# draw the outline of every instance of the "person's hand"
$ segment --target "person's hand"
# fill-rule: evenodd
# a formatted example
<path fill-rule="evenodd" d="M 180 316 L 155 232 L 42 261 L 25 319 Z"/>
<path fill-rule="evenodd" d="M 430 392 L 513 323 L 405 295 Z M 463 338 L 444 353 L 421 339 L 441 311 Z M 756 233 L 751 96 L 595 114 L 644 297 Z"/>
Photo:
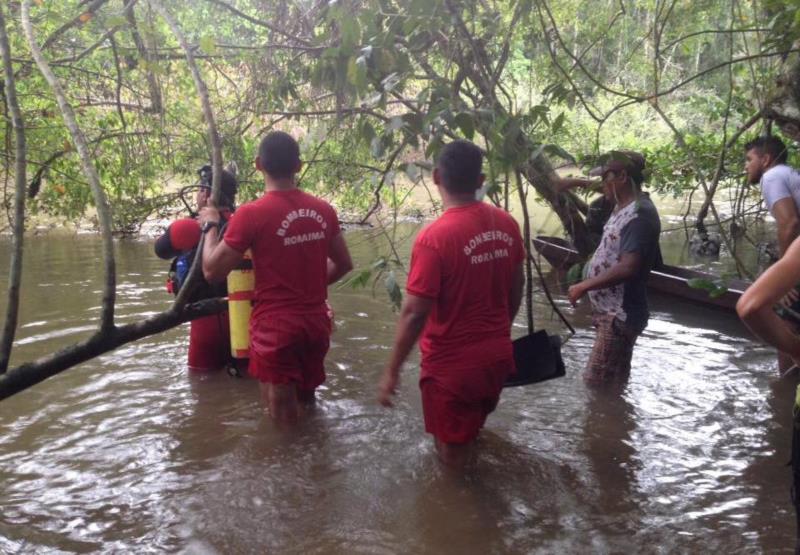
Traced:
<path fill-rule="evenodd" d="M 209 199 L 207 205 L 201 208 L 199 214 L 199 220 L 202 225 L 208 222 L 215 223 L 219 223 L 220 219 L 219 211 L 214 203 Z"/>
<path fill-rule="evenodd" d="M 399 376 L 388 367 L 384 372 L 379 384 L 378 391 L 378 402 L 385 407 L 393 407 L 392 398 L 396 393 L 396 389 L 399 382 Z"/>
<path fill-rule="evenodd" d="M 568 291 L 568 298 L 572 306 L 577 306 L 577 302 L 586 292 L 581 282 L 570 287 Z"/>
<path fill-rule="evenodd" d="M 796 302 L 800 299 L 800 293 L 793 287 L 778 303 L 785 307 L 789 308 Z"/>

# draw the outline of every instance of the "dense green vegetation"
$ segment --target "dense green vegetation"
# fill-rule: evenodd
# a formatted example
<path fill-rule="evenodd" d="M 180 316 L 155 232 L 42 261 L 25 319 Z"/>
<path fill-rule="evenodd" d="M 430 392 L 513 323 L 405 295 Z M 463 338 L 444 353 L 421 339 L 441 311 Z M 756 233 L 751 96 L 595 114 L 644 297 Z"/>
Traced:
<path fill-rule="evenodd" d="M 168 6 L 195 51 L 215 114 L 226 160 L 239 162 L 251 197 L 260 189 L 249 167 L 259 134 L 274 126 L 301 135 L 308 166 L 302 183 L 336 199 L 343 208 L 365 215 L 378 201 L 391 205 L 397 183 L 419 182 L 441 142 L 458 135 L 479 141 L 489 153 L 490 193 L 499 204 L 515 192 L 507 190 L 507 177 L 541 154 L 556 165 L 620 146 L 650 152 L 656 188 L 681 193 L 713 178 L 722 143 L 765 106 L 774 79 L 798 29 L 795 2 L 586 1 L 458 2 L 454 0 L 303 2 L 245 0 L 193 0 Z M 176 199 L 166 195 L 168 182 L 190 184 L 195 169 L 210 158 L 210 147 L 193 80 L 176 38 L 148 1 L 33 2 L 33 31 L 64 87 L 92 149 L 93 160 L 112 206 L 116 231 L 136 230 L 139 221 Z M 19 3 L 11 2 L 6 17 L 28 145 L 30 211 L 74 221 L 94 202 L 54 97 L 31 59 L 19 22 Z M 738 181 L 740 150 L 732 149 L 722 176 L 730 186 Z M 9 123 L 2 131 L 7 161 L 14 157 Z M 12 195 L 7 171 L 2 203 L 10 208 Z"/>

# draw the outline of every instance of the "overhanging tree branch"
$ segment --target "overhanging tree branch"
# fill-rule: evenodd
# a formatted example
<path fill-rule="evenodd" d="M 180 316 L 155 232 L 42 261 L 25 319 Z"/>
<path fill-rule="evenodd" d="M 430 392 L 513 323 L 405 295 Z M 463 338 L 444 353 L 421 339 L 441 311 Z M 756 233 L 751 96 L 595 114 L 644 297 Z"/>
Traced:
<path fill-rule="evenodd" d="M 208 90 L 195 59 L 193 50 L 174 18 L 163 6 L 159 0 L 150 0 L 151 4 L 164 19 L 179 42 L 186 55 L 186 59 L 194 80 L 196 89 L 201 101 L 202 109 L 207 126 L 208 137 L 211 148 L 212 172 L 212 193 L 211 197 L 214 203 L 218 205 L 221 195 L 222 161 L 222 144 L 217 128 L 214 114 L 210 103 Z M 205 236 L 201 236 L 195 257 L 186 282 L 175 300 L 175 306 L 178 310 L 186 304 L 199 280 L 201 272 L 203 244 Z"/>
<path fill-rule="evenodd" d="M 190 320 L 222 312 L 228 304 L 224 299 L 209 299 L 185 306 L 181 311 L 169 310 L 150 317 L 144 320 L 116 327 L 104 335 L 98 333 L 83 341 L 31 362 L 20 365 L 0 377 L 0 400 L 4 399 L 74 366 L 111 351 L 123 345 L 151 335 L 165 331 Z"/>

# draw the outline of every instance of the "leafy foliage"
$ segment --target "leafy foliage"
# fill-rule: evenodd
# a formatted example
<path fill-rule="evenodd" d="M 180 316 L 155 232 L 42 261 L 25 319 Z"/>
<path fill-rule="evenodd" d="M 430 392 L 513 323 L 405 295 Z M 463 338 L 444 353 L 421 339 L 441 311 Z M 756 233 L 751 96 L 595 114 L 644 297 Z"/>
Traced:
<path fill-rule="evenodd" d="M 261 182 L 250 167 L 258 139 L 266 129 L 281 128 L 301 136 L 306 161 L 303 186 L 335 199 L 345 209 L 369 213 L 398 199 L 397 187 L 414 188 L 445 141 L 462 136 L 486 148 L 489 199 L 505 205 L 517 180 L 507 177 L 518 171 L 531 180 L 530 163 L 543 159 L 563 164 L 616 147 L 647 151 L 656 188 L 679 195 L 712 178 L 726 137 L 761 107 L 780 62 L 779 53 L 800 36 L 796 2 L 767 1 L 762 8 L 737 1 L 622 2 L 517 0 L 506 3 L 478 3 L 455 0 L 345 0 L 328 3 L 266 3 L 259 0 L 193 0 L 169 5 L 201 62 L 224 143 L 225 157 L 243 167 L 243 201 L 259 194 Z M 125 11 L 123 2 L 104 4 L 90 13 L 79 0 L 34 5 L 35 28 L 72 101 L 94 149 L 95 162 L 119 220 L 118 231 L 137 228 L 135 223 L 173 200 L 166 184 L 192 182 L 195 169 L 209 160 L 209 149 L 192 79 L 175 38 L 145 0 Z M 10 35 L 34 169 L 42 169 L 32 210 L 71 220 L 85 215 L 92 202 L 52 96 L 30 63 L 12 2 Z M 723 186 L 737 187 L 739 156 L 735 148 L 727 158 Z M 685 143 L 676 142 L 676 128 Z M 12 157 L 7 139 L 5 157 Z"/>

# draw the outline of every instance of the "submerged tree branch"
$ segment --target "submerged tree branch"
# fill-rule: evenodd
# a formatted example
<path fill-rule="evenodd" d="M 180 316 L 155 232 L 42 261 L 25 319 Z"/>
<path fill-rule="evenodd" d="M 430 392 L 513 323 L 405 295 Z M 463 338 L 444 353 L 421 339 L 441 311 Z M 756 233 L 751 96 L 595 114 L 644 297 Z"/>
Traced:
<path fill-rule="evenodd" d="M 223 299 L 207 299 L 184 307 L 181 311 L 172 309 L 150 317 L 144 320 L 116 327 L 104 334 L 98 332 L 85 340 L 29 363 L 23 364 L 0 376 L 0 401 L 74 366 L 113 350 L 123 345 L 151 335 L 163 332 L 191 320 L 223 311 L 228 303 Z"/>

